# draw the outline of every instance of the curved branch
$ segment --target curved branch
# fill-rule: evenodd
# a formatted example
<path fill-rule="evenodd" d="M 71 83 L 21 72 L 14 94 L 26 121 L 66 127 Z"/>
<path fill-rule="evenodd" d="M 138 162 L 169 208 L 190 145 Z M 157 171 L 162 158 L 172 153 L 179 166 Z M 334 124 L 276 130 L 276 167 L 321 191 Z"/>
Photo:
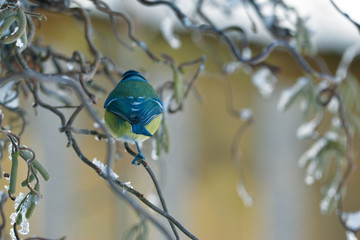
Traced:
<path fill-rule="evenodd" d="M 183 25 L 188 29 L 192 31 L 203 32 L 208 32 L 223 38 L 226 43 L 230 49 L 236 59 L 242 63 L 252 65 L 260 64 L 272 53 L 274 49 L 278 47 L 282 47 L 289 51 L 296 59 L 299 64 L 306 73 L 312 74 L 319 78 L 329 79 L 334 82 L 337 80 L 334 76 L 324 73 L 320 73 L 314 70 L 302 56 L 287 41 L 281 40 L 276 40 L 264 48 L 262 52 L 256 56 L 250 59 L 245 59 L 241 54 L 238 48 L 234 42 L 224 31 L 220 30 L 213 26 L 204 24 L 200 25 L 196 25 L 192 23 L 189 19 L 177 6 L 174 2 L 164 1 L 160 0 L 156 1 L 142 0 L 136 0 L 145 5 L 150 6 L 165 5 L 172 9 Z"/>

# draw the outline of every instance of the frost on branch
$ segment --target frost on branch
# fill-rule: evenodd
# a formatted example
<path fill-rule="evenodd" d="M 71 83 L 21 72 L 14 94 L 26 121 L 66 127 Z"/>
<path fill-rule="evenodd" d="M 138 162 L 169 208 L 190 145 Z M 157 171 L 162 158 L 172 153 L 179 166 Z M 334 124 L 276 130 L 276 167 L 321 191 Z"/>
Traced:
<path fill-rule="evenodd" d="M 360 230 L 360 211 L 356 212 L 342 212 L 341 217 L 343 219 L 345 223 L 348 228 L 355 232 L 356 231 Z"/>
<path fill-rule="evenodd" d="M 239 117 L 244 121 L 250 121 L 253 117 L 253 111 L 251 109 L 247 108 L 242 108 L 244 109 L 240 109 L 238 112 Z"/>
<path fill-rule="evenodd" d="M 329 171 L 331 160 L 336 169 L 327 174 L 330 175 L 321 190 L 323 196 L 320 202 L 320 209 L 322 214 L 329 214 L 335 209 L 340 196 L 339 193 L 339 187 L 342 177 L 343 167 L 342 161 L 344 161 L 344 150 L 342 142 L 343 141 L 336 132 L 328 131 L 321 137 L 304 153 L 302 155 L 299 160 L 299 166 L 302 167 L 306 166 L 305 183 L 309 185 L 325 177 L 325 173 Z"/>
<path fill-rule="evenodd" d="M 358 240 L 358 239 L 355 234 L 354 232 L 350 231 L 346 231 L 346 240 Z"/>
<path fill-rule="evenodd" d="M 287 110 L 290 105 L 291 107 L 291 105 L 301 93 L 306 86 L 308 85 L 309 81 L 309 79 L 305 77 L 300 77 L 293 86 L 289 88 L 282 91 L 280 98 L 278 102 L 277 108 L 279 111 L 283 111 Z"/>
<path fill-rule="evenodd" d="M 98 158 L 94 158 L 92 162 L 94 164 L 101 170 L 100 174 L 103 176 L 107 177 L 107 165 L 105 165 L 100 161 L 96 159 Z M 110 174 L 113 179 L 115 179 L 119 178 L 119 177 L 111 168 L 110 170 Z"/>
<path fill-rule="evenodd" d="M 239 196 L 242 200 L 245 206 L 252 206 L 253 204 L 253 199 L 250 194 L 247 190 L 243 182 L 242 181 L 238 181 L 236 186 L 237 192 Z"/>
<path fill-rule="evenodd" d="M 23 236 L 27 236 L 30 232 L 30 226 L 28 220 L 30 217 L 35 207 L 38 203 L 39 201 L 39 197 L 35 194 L 31 192 L 26 195 L 26 197 L 21 191 L 17 197 L 16 197 L 14 205 L 15 211 L 10 216 L 12 226 L 15 223 L 20 226 L 20 228 L 19 233 L 23 235 Z M 10 234 L 12 237 L 12 239 L 16 239 L 13 233 L 13 228 L 11 228 L 11 230 Z"/>
<path fill-rule="evenodd" d="M 317 137 L 318 135 L 319 134 L 315 131 L 317 127 L 318 127 L 322 120 L 322 114 L 319 113 L 316 117 L 308 122 L 302 124 L 297 130 L 296 135 L 298 139 L 313 138 Z"/>
<path fill-rule="evenodd" d="M 161 25 L 161 31 L 164 37 L 169 44 L 172 48 L 177 49 L 181 47 L 181 42 L 178 36 L 174 34 L 175 29 L 175 24 L 176 22 L 174 18 L 170 15 L 168 15 L 162 20 Z"/>
<path fill-rule="evenodd" d="M 262 67 L 254 73 L 253 74 L 251 80 L 254 86 L 257 87 L 261 95 L 266 98 L 271 96 L 274 90 L 275 84 L 277 83 L 277 79 L 273 74 L 270 69 L 266 67 Z"/>

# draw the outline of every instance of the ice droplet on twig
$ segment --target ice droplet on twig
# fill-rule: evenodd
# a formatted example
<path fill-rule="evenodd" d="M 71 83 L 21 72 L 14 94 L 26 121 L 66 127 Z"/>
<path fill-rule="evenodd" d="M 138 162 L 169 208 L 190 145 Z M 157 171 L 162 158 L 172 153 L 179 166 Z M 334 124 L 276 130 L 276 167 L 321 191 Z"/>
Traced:
<path fill-rule="evenodd" d="M 163 36 L 172 48 L 177 49 L 181 46 L 181 42 L 178 36 L 174 34 L 175 20 L 172 16 L 168 16 L 164 18 L 164 19 L 161 23 L 161 31 Z"/>
<path fill-rule="evenodd" d="M 307 185 L 312 185 L 314 182 L 315 181 L 313 176 L 309 175 L 306 175 L 305 180 L 304 180 Z"/>
<path fill-rule="evenodd" d="M 358 239 L 355 234 L 355 233 L 350 231 L 346 231 L 346 240 L 358 240 Z"/>
<path fill-rule="evenodd" d="M 23 48 L 25 45 L 19 37 L 16 41 L 16 44 L 15 45 L 20 48 Z"/>
<path fill-rule="evenodd" d="M 251 109 L 248 108 L 245 108 L 241 109 L 238 113 L 239 117 L 244 121 L 250 121 L 248 120 L 252 119 L 253 115 L 253 113 Z"/>
<path fill-rule="evenodd" d="M 311 137 L 315 137 L 317 136 L 317 132 L 315 132 L 316 129 L 320 123 L 322 119 L 322 115 L 320 114 L 313 119 L 312 120 L 305 123 L 304 123 L 298 127 L 297 132 L 296 134 L 298 139 L 303 139 Z"/>
<path fill-rule="evenodd" d="M 327 108 L 329 111 L 330 112 L 335 114 L 338 113 L 339 106 L 339 102 L 337 98 L 333 97 L 332 97 L 329 103 L 328 102 Z"/>
<path fill-rule="evenodd" d="M 126 182 L 123 184 L 125 185 L 129 188 L 133 189 L 133 188 L 130 181 Z M 123 194 L 127 191 L 124 187 L 122 190 Z"/>
<path fill-rule="evenodd" d="M 341 217 L 341 218 L 345 223 L 346 227 L 347 227 L 350 229 L 355 231 L 360 230 L 360 211 L 356 211 L 358 212 L 342 212 Z"/>
<path fill-rule="evenodd" d="M 242 49 L 242 57 L 245 59 L 250 59 L 252 56 L 252 52 L 250 48 L 248 47 L 246 47 Z"/>
<path fill-rule="evenodd" d="M 325 146 L 326 146 L 328 141 L 324 138 L 321 138 L 315 142 L 305 153 L 303 153 L 299 160 L 298 164 L 300 167 L 304 167 L 308 161 L 314 158 L 319 154 L 321 150 L 323 150 Z"/>
<path fill-rule="evenodd" d="M 239 196 L 243 202 L 245 206 L 249 206 L 248 207 L 253 205 L 253 200 L 251 196 L 247 190 L 243 182 L 242 181 L 238 181 L 236 185 L 237 192 Z"/>
<path fill-rule="evenodd" d="M 309 79 L 304 77 L 300 77 L 295 84 L 291 87 L 282 91 L 281 95 L 279 99 L 277 107 L 278 111 L 285 111 L 295 99 L 298 95 L 304 88 L 309 82 Z"/>
<path fill-rule="evenodd" d="M 312 185 L 314 183 L 315 179 L 315 174 L 319 160 L 320 159 L 316 158 L 315 159 L 311 161 L 307 167 L 306 172 L 305 179 L 304 179 L 306 184 L 308 185 Z"/>
<path fill-rule="evenodd" d="M 266 98 L 266 97 L 270 97 L 272 95 L 274 88 L 275 85 L 277 81 L 277 79 L 268 68 L 264 67 L 262 67 L 252 75 L 252 79 L 251 80 L 253 84 L 253 85 L 257 87 L 261 95 Z"/>

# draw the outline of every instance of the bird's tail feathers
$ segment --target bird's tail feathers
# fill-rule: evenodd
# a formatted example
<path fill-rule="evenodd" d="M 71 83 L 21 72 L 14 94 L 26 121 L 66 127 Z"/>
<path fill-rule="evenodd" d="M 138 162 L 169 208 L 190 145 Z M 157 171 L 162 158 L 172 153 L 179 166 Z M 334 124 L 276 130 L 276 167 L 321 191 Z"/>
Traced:
<path fill-rule="evenodd" d="M 136 124 L 132 124 L 132 132 L 136 134 L 140 134 L 151 137 L 152 135 L 144 126 Z"/>

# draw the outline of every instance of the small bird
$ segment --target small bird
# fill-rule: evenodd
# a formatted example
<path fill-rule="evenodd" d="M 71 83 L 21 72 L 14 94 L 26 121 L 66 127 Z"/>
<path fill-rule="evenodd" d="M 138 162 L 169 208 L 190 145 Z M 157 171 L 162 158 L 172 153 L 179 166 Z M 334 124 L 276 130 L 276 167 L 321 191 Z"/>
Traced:
<path fill-rule="evenodd" d="M 133 70 L 129 70 L 123 74 L 122 78 L 113 91 L 111 91 L 104 104 L 105 112 L 104 120 L 107 126 L 114 137 L 125 142 L 135 143 L 138 150 L 138 154 L 132 162 L 135 165 L 139 165 L 139 159 L 146 159 L 140 150 L 139 143 L 147 139 L 153 135 L 159 127 L 164 107 L 162 102 L 159 96 L 154 89 L 140 73 Z"/>

